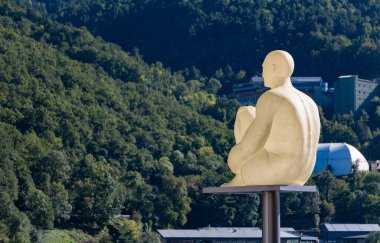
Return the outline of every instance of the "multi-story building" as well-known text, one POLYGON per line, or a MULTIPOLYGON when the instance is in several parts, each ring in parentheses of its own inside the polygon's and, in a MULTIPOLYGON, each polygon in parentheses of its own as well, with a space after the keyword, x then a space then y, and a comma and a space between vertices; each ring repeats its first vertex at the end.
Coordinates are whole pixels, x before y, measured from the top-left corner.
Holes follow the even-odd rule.
POLYGON ((371 100, 377 91, 376 90, 379 85, 379 79, 375 80, 371 80, 361 79, 356 75, 347 75, 343 76, 340 76, 336 82, 335 80, 334 87, 335 92, 334 99, 334 114, 347 114, 351 112, 355 113, 365 108, 369 105, 371 100))
MULTIPOLYGON (((291 80, 294 87, 308 95, 313 99, 316 103, 324 108, 332 104, 333 98, 333 91, 330 89, 328 89, 328 83, 324 82, 321 77, 291 77, 291 80)), ((249 83, 239 84, 233 86, 233 92, 231 96, 232 97, 237 99, 241 105, 248 105, 246 104, 255 105, 259 98, 268 88, 264 86, 264 82, 262 77, 252 77, 249 83)))
MULTIPOLYGON (((317 105, 321 106, 326 113, 330 114, 347 114, 351 112, 356 113, 361 110, 367 108, 370 103, 370 100, 376 95, 380 95, 380 78, 369 80, 359 78, 358 75, 346 75, 344 76, 340 76, 334 84, 334 88, 328 88, 328 83, 323 81, 321 77, 291 77, 291 79, 293 86, 311 97, 317 105)), ((241 105, 255 105, 260 97, 268 88, 264 86, 264 82, 262 77, 252 77, 250 82, 241 84, 234 85, 231 98, 236 98, 241 105)))

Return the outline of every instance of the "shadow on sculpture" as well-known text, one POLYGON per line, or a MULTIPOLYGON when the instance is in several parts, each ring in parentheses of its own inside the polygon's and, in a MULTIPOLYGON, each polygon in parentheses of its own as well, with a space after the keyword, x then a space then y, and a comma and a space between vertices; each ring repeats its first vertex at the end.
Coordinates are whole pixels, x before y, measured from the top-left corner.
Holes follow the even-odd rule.
POLYGON ((235 123, 234 132, 236 144, 229 153, 227 165, 236 176, 229 182, 221 186, 224 187, 254 185, 304 185, 311 175, 315 165, 316 153, 320 132, 320 121, 317 106, 311 98, 293 87, 290 78, 294 69, 294 61, 290 54, 284 51, 277 50, 269 53, 262 64, 263 70, 264 86, 271 88, 259 98, 256 108, 252 106, 243 106, 238 110, 235 123))

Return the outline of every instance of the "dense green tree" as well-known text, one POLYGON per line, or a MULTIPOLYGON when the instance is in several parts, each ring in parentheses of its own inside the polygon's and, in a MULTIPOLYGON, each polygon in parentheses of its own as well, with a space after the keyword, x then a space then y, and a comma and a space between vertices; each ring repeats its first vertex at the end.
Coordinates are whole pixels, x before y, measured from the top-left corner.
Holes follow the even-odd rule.
POLYGON ((187 196, 187 192, 186 181, 182 178, 178 178, 170 174, 168 174, 162 178, 162 193, 158 197, 156 202, 157 206, 158 214, 163 222, 160 223, 168 227, 178 225, 183 225, 187 222, 186 216, 190 209, 190 205, 191 199, 187 196))
POLYGON ((372 138, 372 134, 370 129, 368 125, 369 118, 368 114, 364 111, 363 110, 359 118, 355 123, 355 131, 358 136, 360 143, 364 143, 370 141, 372 138))
POLYGON ((53 207, 50 198, 41 191, 36 189, 29 192, 27 196, 25 206, 27 215, 28 215, 34 225, 39 228, 45 229, 49 229, 53 228, 54 214, 53 207))
MULTIPOLYGON (((176 69, 190 68, 195 66, 205 73, 210 75, 220 68, 226 67, 223 73, 232 78, 230 70, 248 70, 251 75, 259 74, 261 70, 261 63, 267 51, 275 49, 286 49, 292 53, 297 63, 296 75, 321 75, 325 80, 332 82, 343 73, 353 72, 370 78, 379 76, 378 68, 380 64, 378 26, 380 5, 375 1, 360 2, 331 0, 323 2, 313 0, 303 1, 271 1, 267 0, 253 1, 240 0, 232 1, 159 1, 155 0, 139 1, 134 0, 111 2, 103 0, 77 2, 73 0, 55 1, 39 0, 45 4, 47 10, 39 10, 60 21, 69 22, 77 26, 85 26, 92 32, 106 39, 120 44, 127 50, 133 50, 136 46, 150 63, 160 59, 166 65, 176 69), (369 65, 367 60, 372 60, 369 65)), ((229 78, 221 81, 223 85, 223 92, 230 92, 231 83, 240 82, 229 78)), ((39 9, 34 4, 30 8, 39 9)))
POLYGON ((357 136, 353 130, 349 126, 345 125, 342 124, 337 121, 328 121, 324 124, 322 124, 322 130, 321 132, 323 136, 320 142, 324 142, 328 143, 333 142, 345 142, 354 146, 357 146, 359 142, 357 136))
POLYGON ((372 160, 376 160, 380 158, 380 131, 379 129, 373 132, 373 138, 371 139, 367 148, 366 154, 368 155, 368 159, 372 160))
POLYGON ((58 224, 62 223, 70 219, 70 215, 72 210, 72 206, 70 202, 69 195, 68 191, 66 190, 64 186, 60 183, 53 182, 51 186, 50 197, 51 197, 52 205, 54 210, 54 214, 55 222, 58 224))
POLYGON ((109 219, 120 212, 122 201, 120 202, 118 193, 123 193, 118 190, 118 183, 112 176, 108 165, 104 164, 100 161, 96 161, 92 155, 87 155, 81 164, 81 167, 78 172, 78 178, 74 186, 76 194, 74 199, 73 212, 76 215, 75 222, 86 227, 95 227, 102 226, 109 221, 109 219))
POLYGON ((375 243, 379 242, 380 238, 380 232, 376 231, 372 232, 371 232, 366 239, 366 243, 375 243))
MULTIPOLYGON (((218 186, 234 177, 224 162, 234 141, 232 129, 238 104, 223 95, 229 92, 233 84, 247 80, 248 75, 259 74, 262 57, 273 44, 265 45, 283 33, 289 33, 288 43, 276 42, 277 48, 298 47, 290 49, 296 60, 303 60, 298 73, 323 73, 327 70, 360 70, 346 64, 352 55, 356 61, 371 60, 370 75, 374 75, 378 64, 375 20, 379 17, 363 20, 361 11, 372 17, 377 5, 348 2, 350 14, 334 0, 322 6, 317 2, 306 8, 300 2, 257 1, 219 1, 215 2, 189 1, 110 1, 101 0, 91 1, 40 1, 0 1, 0 202, 0 239, 23 242, 39 238, 36 229, 56 227, 73 227, 104 232, 104 239, 110 239, 110 221, 121 215, 132 215, 132 220, 143 227, 143 238, 156 239, 149 232, 160 227, 251 226, 259 223, 259 199, 257 195, 246 196, 204 195, 201 188, 208 186, 218 186), (142 44, 141 52, 146 55, 147 47, 154 48, 158 55, 166 46, 154 47, 163 41, 170 47, 165 64, 172 58, 183 70, 173 72, 158 61, 148 65, 136 49, 127 54, 120 47, 93 36, 85 27, 79 28, 53 21, 52 16, 60 21, 70 21, 79 25, 85 24, 92 32, 101 34, 108 29, 131 40, 124 42, 128 49, 137 36, 133 29, 138 21, 141 30, 160 24, 153 36, 166 33, 169 39, 158 39, 154 45, 142 44), (312 27, 310 34, 299 30, 300 26, 312 27), (173 14, 187 21, 171 21, 173 14), (205 40, 205 36, 210 34, 222 38, 205 40), (118 31, 126 23, 127 34, 118 31), (173 48, 177 42, 184 45, 182 49, 173 48), (246 74, 242 69, 259 68, 246 74), (116 23, 120 24, 109 29, 103 26, 116 23), (314 57, 310 60, 301 59, 309 54, 314 57), (348 33, 340 33, 338 29, 345 29, 348 33), (321 67, 318 71, 308 67, 321 67), (172 50, 182 50, 173 55, 172 50), (238 49, 233 43, 240 43, 238 49)), ((334 178, 331 174, 323 173, 313 179, 321 194, 307 195, 288 194, 283 201, 284 221, 300 228, 327 221, 377 222, 380 178, 374 173, 356 173, 346 178, 334 178)), ((361 116, 347 115, 328 120, 321 115, 322 127, 321 142, 347 142, 366 151, 371 159, 376 159, 378 139, 378 102, 374 96, 371 108, 361 116)))
POLYGON ((135 221, 131 219, 117 218, 115 218, 110 220, 109 226, 112 230, 111 229, 111 234, 113 237, 113 241, 116 242, 139 242, 141 241, 142 231, 142 226, 138 223, 135 221))
POLYGON ((325 200, 324 199, 321 203, 321 214, 322 222, 327 222, 327 223, 331 221, 334 217, 335 213, 335 207, 333 203, 328 202, 325 200))

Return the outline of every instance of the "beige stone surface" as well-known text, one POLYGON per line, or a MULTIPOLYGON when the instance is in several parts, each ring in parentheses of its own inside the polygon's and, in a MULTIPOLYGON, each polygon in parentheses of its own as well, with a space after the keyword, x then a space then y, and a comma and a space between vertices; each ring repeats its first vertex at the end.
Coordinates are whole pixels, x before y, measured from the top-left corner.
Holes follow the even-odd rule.
POLYGON ((238 110, 235 123, 234 132, 236 144, 229 153, 228 164, 235 176, 230 182, 221 186, 265 185, 304 185, 312 173, 315 164, 317 147, 320 133, 320 122, 317 106, 311 98, 293 87, 290 80, 291 75, 294 69, 294 61, 290 54, 284 51, 277 50, 269 53, 263 63, 263 70, 264 86, 271 88, 259 98, 256 107, 250 106, 243 106, 238 110))

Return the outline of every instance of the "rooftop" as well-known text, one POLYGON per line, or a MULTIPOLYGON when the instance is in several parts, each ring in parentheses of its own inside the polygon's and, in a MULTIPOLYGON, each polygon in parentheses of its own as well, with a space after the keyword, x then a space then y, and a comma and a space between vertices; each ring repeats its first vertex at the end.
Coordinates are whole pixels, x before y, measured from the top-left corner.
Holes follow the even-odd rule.
MULTIPOLYGON (((161 229, 157 230, 162 237, 167 238, 262 238, 262 231, 258 228, 233 227, 228 228, 220 227, 210 227, 212 228, 189 229, 161 229)), ((285 230, 289 230, 289 228, 281 228, 280 238, 293 238, 295 239, 300 238, 299 236, 285 232, 285 230)))
POLYGON ((334 231, 338 232, 347 231, 353 231, 357 232, 360 231, 369 232, 376 231, 380 231, 380 226, 377 224, 334 224, 326 223, 324 225, 329 232, 334 231))
POLYGON ((375 79, 373 80, 363 79, 358 77, 358 75, 343 75, 338 77, 339 79, 342 78, 355 78, 359 81, 361 82, 374 83, 378 83, 380 82, 380 78, 375 79))

